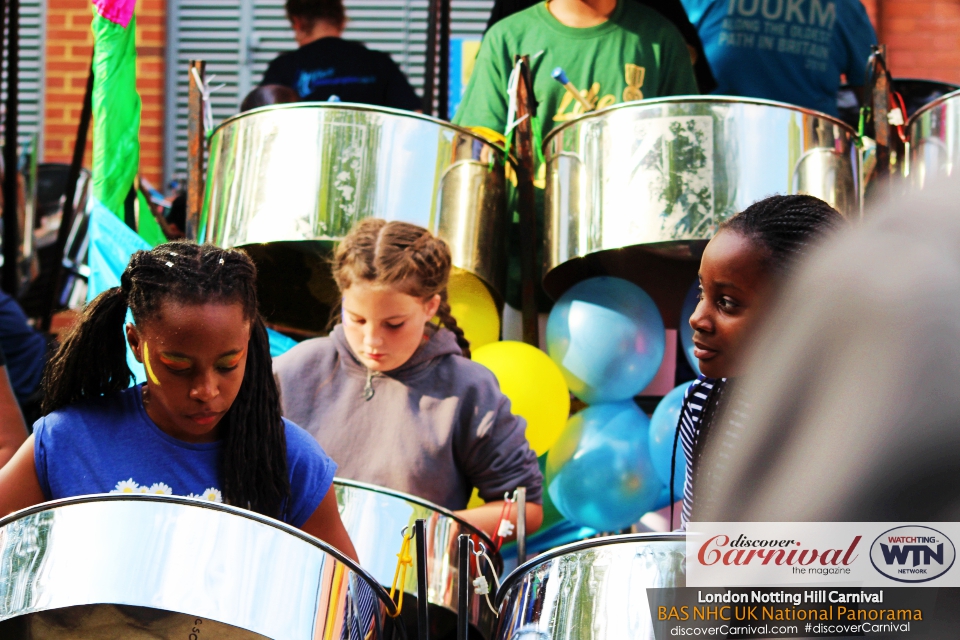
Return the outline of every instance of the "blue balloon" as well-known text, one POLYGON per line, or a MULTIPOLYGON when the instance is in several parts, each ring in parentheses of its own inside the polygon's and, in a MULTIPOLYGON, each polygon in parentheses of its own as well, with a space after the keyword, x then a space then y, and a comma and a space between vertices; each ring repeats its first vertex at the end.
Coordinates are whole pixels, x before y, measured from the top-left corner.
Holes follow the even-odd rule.
POLYGON ((661 490, 661 492, 658 496, 651 510, 652 511, 656 511, 670 505, 670 494, 668 488, 664 486, 661 490))
POLYGON ((623 279, 603 276, 589 279, 577 284, 560 297, 549 315, 546 332, 547 350, 550 356, 561 369, 571 391, 577 398, 589 404, 619 401, 634 397, 653 380, 663 359, 665 344, 664 324, 655 303, 642 289, 623 279))
MULTIPOLYGON (((673 449, 680 412, 686 391, 693 381, 682 384, 671 391, 660 401, 652 416, 649 437, 649 446, 652 462, 658 477, 665 487, 669 488, 670 478, 670 467, 673 454, 673 449)), ((678 441, 674 479, 674 491, 675 499, 682 499, 686 470, 686 460, 681 446, 678 441)))
POLYGON ((562 515, 573 523, 601 531, 614 531, 627 527, 651 510, 663 487, 656 474, 649 456, 649 420, 631 400, 588 407, 572 417, 557 442, 547 454, 546 475, 549 496, 562 515))
POLYGON ((684 354, 691 368, 698 374, 700 374, 699 363, 698 359, 694 356, 693 330, 689 323, 689 319, 694 313, 699 301, 699 280, 695 280, 686 296, 681 311, 679 326, 679 331, 684 354))

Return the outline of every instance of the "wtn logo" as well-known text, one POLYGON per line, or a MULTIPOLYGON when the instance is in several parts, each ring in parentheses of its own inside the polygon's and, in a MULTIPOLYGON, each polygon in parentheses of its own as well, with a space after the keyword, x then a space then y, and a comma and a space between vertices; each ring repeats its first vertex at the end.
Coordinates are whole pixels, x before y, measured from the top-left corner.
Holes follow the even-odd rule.
POLYGON ((895 545, 889 546, 882 543, 880 545, 885 563, 889 565, 894 563, 902 565, 906 564, 911 555, 913 556, 912 566, 919 566, 921 562, 925 565, 929 565, 933 561, 941 565, 943 564, 944 548, 943 542, 938 544, 935 552, 926 544, 902 545, 895 545))
POLYGON ((873 543, 870 555, 873 566, 882 574, 894 580, 904 582, 923 582, 932 580, 944 574, 952 567, 956 553, 952 542, 940 532, 928 527, 916 526, 905 526, 892 529, 880 535, 873 543))

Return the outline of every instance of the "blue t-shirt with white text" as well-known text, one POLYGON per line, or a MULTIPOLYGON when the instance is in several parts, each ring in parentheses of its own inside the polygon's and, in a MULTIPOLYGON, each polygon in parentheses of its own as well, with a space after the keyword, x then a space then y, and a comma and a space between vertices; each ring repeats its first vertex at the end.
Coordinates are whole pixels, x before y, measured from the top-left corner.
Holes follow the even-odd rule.
POLYGON ((716 94, 768 99, 784 102, 835 115, 841 74, 845 74, 849 84, 859 86, 865 82, 865 69, 871 45, 876 43, 876 35, 861 0, 682 0, 688 16, 700 35, 708 61, 718 84, 716 94))
MULTIPOLYGON (((35 423, 35 465, 42 490, 47 500, 100 493, 137 493, 184 496, 221 503, 220 443, 187 443, 164 433, 148 416, 143 406, 139 385, 120 392, 68 406, 46 416, 35 423)), ((312 436, 296 425, 284 419, 291 495, 282 520, 294 526, 301 527, 314 512, 331 487, 336 466, 312 436)))

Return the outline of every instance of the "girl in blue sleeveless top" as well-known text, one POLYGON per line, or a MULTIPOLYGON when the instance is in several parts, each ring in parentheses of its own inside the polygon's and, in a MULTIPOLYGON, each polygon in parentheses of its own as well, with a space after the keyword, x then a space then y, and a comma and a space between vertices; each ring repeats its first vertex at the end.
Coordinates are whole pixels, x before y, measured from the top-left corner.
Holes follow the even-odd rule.
POLYGON ((179 241, 134 254, 121 279, 121 286, 108 290, 93 300, 48 366, 45 376, 44 417, 37 421, 33 434, 0 472, 0 516, 51 499, 98 493, 145 493, 183 496, 228 503, 282 520, 332 544, 354 559, 356 554, 339 517, 332 481, 336 466, 309 434, 282 418, 265 327, 257 309, 256 268, 245 253, 179 241), (130 387, 133 377, 127 363, 127 342, 147 373, 147 383, 130 387), (129 309, 134 321, 123 331, 129 309))

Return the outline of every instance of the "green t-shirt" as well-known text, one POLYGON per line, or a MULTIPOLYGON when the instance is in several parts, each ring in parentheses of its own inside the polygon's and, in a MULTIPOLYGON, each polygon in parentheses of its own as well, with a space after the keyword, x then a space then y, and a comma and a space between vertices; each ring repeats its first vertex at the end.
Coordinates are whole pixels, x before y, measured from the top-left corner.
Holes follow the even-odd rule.
MULTIPOLYGON (((529 55, 537 108, 543 137, 556 126, 583 114, 583 108, 551 74, 556 67, 562 67, 571 82, 597 109, 628 101, 667 96, 698 94, 688 48, 676 28, 656 11, 632 0, 619 0, 616 8, 607 21, 594 27, 576 28, 565 26, 552 15, 544 2, 517 13, 495 24, 484 36, 471 79, 453 122, 461 126, 489 128, 498 133, 505 134, 508 105, 507 91, 514 55, 529 55)), ((508 274, 505 298, 513 307, 520 308, 519 232, 515 213, 508 237, 508 274)), ((543 229, 544 166, 539 166, 535 177, 538 229, 543 229)), ((552 303, 539 285, 536 292, 539 310, 548 311, 552 303)), ((510 188, 510 210, 515 208, 515 192, 510 188)), ((542 257, 542 245, 536 249, 542 257)))
POLYGON ((504 134, 507 114, 507 88, 514 55, 529 55, 538 115, 544 136, 556 126, 583 114, 583 108, 551 74, 556 67, 562 67, 570 81, 598 109, 628 101, 667 96, 697 94, 697 87, 688 49, 676 28, 656 11, 631 0, 621 0, 607 21, 594 27, 576 28, 563 25, 552 15, 544 1, 495 24, 484 37, 469 84, 453 122, 462 126, 482 126, 504 134))

